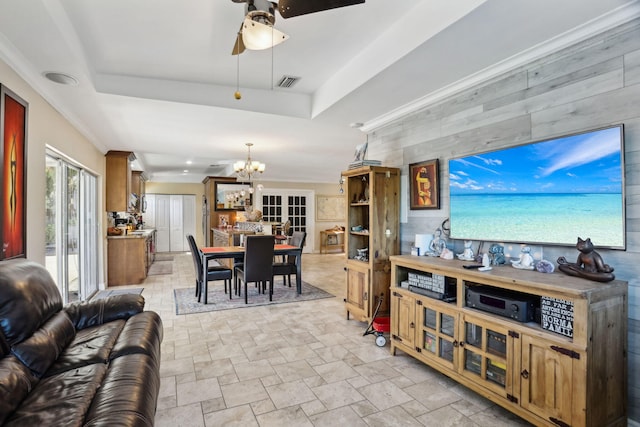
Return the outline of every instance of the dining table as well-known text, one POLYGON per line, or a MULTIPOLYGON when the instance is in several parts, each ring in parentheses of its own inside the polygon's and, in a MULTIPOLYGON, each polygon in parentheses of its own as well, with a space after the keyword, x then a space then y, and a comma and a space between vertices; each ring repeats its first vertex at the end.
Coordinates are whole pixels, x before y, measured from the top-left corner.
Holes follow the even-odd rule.
MULTIPOLYGON (((216 247, 201 247, 200 252, 202 259, 202 277, 207 277, 209 260, 222 259, 229 259, 240 260, 244 259, 245 250, 245 246, 220 246, 216 247)), ((286 244, 274 244, 274 255, 283 256, 291 255, 295 256, 296 272, 296 290, 299 295, 302 291, 301 271, 302 247, 286 244)), ((207 305, 207 295, 205 294, 202 302, 207 305)))

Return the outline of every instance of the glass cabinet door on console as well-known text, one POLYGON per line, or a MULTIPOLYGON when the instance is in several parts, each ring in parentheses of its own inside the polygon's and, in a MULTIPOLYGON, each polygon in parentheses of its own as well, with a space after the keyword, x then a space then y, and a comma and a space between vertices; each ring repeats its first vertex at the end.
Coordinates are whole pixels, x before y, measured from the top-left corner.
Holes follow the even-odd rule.
POLYGON ((513 380, 512 376, 513 368, 511 361, 513 360, 513 338, 507 329, 498 325, 466 315, 462 315, 461 328, 460 332, 462 339, 460 344, 462 361, 459 367, 461 374, 505 397, 514 395, 513 390, 513 380))
POLYGON ((455 352, 459 345, 457 329, 457 314, 454 309, 447 308, 444 303, 440 304, 425 305, 422 299, 417 301, 418 320, 419 326, 417 338, 418 349, 422 355, 446 366, 453 370, 457 362, 458 357, 455 352))

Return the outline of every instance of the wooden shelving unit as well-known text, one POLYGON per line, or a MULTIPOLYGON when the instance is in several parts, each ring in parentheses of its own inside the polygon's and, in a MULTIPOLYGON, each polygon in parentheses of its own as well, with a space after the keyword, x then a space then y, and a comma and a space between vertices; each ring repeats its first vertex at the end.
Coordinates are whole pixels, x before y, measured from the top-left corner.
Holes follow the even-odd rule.
POLYGON ((355 319, 370 322, 377 306, 378 300, 382 299, 380 314, 389 312, 390 255, 399 254, 399 214, 400 172, 397 168, 374 166, 367 166, 342 172, 345 181, 347 200, 347 227, 345 231, 345 242, 347 278, 347 289, 345 303, 348 319, 351 314, 355 319))

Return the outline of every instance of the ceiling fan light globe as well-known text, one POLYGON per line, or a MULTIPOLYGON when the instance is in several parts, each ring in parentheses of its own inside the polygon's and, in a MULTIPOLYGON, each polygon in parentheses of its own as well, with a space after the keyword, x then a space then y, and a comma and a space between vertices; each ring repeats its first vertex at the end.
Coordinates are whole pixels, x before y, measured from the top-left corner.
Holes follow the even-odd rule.
POLYGON ((242 41, 246 48, 252 50, 262 50, 271 48, 287 40, 289 36, 274 28, 270 25, 268 25, 248 19, 245 19, 242 31, 242 41))

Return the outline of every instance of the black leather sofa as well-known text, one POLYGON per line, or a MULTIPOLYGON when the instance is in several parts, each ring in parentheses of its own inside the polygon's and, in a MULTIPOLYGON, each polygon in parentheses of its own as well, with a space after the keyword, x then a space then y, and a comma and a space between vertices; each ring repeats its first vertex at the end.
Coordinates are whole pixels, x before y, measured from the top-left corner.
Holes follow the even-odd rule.
POLYGON ((162 338, 162 324, 158 315, 151 311, 144 311, 144 298, 140 295, 126 294, 63 306, 59 291, 46 269, 37 263, 22 260, 0 262, 0 426, 153 426, 159 388, 160 346, 162 338))

